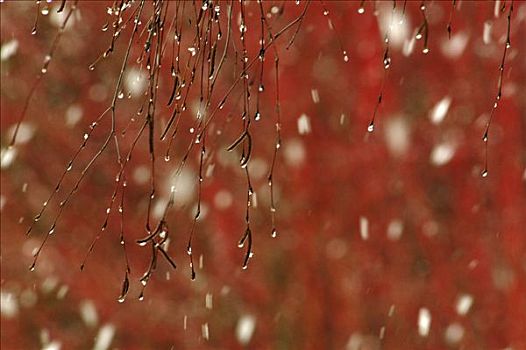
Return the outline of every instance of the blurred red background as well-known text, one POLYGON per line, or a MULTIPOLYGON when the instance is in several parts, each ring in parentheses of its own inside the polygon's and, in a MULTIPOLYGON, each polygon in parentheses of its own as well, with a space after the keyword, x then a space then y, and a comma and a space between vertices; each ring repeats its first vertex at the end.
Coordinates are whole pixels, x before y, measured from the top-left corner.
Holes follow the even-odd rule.
MULTIPOLYGON (((191 281, 186 246, 197 199, 198 152, 195 148, 179 180, 176 207, 168 215, 172 238, 169 251, 179 267, 174 272, 162 258, 145 291, 145 300, 139 302, 140 277, 148 265, 149 250, 132 242, 143 236, 149 192, 149 159, 147 137, 141 138, 127 171, 124 229, 131 269, 129 296, 123 304, 117 302, 126 265, 119 239, 119 216, 111 215, 109 224, 81 273, 79 267, 94 236, 100 231, 118 168, 113 144, 97 161, 64 212, 33 273, 28 270, 34 249, 42 242, 62 200, 107 135, 110 120, 100 123, 55 200, 27 238, 25 232, 80 144, 90 125, 109 105, 130 31, 117 44, 115 53, 91 71, 87 67, 108 47, 112 33, 99 30, 109 20, 106 9, 111 3, 81 1, 33 98, 13 152, 6 149, 25 101, 63 17, 55 12, 60 4, 40 4, 50 12, 40 16, 37 35, 31 35, 36 9, 34 2, 8 2, 1 4, 1 112, 2 160, 1 189, 2 309, 1 344, 3 349, 65 348, 176 349, 333 349, 526 349, 526 170, 526 118, 525 3, 516 1, 511 24, 511 46, 506 59, 502 97, 491 127, 488 151, 489 176, 483 179, 484 149, 482 137, 497 90, 498 69, 505 44, 508 8, 495 17, 495 3, 457 2, 452 18, 452 37, 446 33, 452 2, 426 2, 430 53, 422 54, 423 40, 413 40, 422 22, 420 3, 408 2, 403 23, 399 23, 403 2, 397 1, 390 43, 391 61, 373 134, 366 131, 383 82, 384 33, 391 20, 392 2, 365 2, 365 14, 358 14, 359 2, 312 3, 293 45, 286 50, 293 29, 279 38, 282 139, 275 175, 278 237, 272 239, 267 178, 274 147, 275 100, 273 50, 268 50, 265 65, 265 91, 261 95, 261 120, 253 124, 254 149, 249 169, 258 204, 250 210, 255 254, 246 272, 241 269, 244 251, 236 245, 245 228, 246 180, 236 155, 225 150, 239 136, 242 105, 236 102, 241 90, 236 89, 211 126, 214 135, 208 141, 207 173, 202 186, 202 216, 198 222, 193 250, 196 261, 203 260, 195 281, 191 281), (350 55, 345 63, 342 48, 350 55)), ((158 196, 154 201, 153 220, 170 192, 170 172, 177 167, 190 139, 187 131, 176 139, 170 162, 158 161, 158 196)), ((299 15, 306 3, 263 2, 275 33, 299 15)), ((122 143, 128 148, 141 123, 131 121, 142 101, 135 96, 118 104, 118 131, 130 125, 122 143)), ((259 49, 259 4, 246 3, 248 56, 255 57, 259 49)), ((167 65, 159 83, 158 121, 166 123, 172 111, 166 107, 172 84, 167 65)), ((231 85, 235 72, 232 50, 219 81, 221 94, 231 85)), ((198 108, 197 96, 190 96, 188 115, 198 108)), ((142 47, 139 43, 132 49, 131 68, 142 47)), ((184 117, 182 131, 194 125, 192 118, 184 117)), ((168 142, 158 142, 160 160, 168 142)), ((234 23, 232 34, 239 46, 239 31, 234 23)), ((236 24, 240 4, 234 3, 233 17, 236 24)), ((226 27, 226 4, 222 4, 222 24, 226 27)), ((149 3, 145 7, 145 21, 152 8, 149 3)))

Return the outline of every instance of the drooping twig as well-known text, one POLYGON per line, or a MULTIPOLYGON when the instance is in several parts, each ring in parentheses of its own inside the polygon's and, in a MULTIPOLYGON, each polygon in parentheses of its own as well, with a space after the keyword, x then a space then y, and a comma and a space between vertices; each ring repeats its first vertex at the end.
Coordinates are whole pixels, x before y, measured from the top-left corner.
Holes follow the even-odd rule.
MULTIPOLYGON (((47 73, 49 65, 53 57, 64 32, 67 24, 77 8, 78 0, 75 0, 63 21, 53 41, 50 49, 44 59, 44 63, 33 84, 25 100, 21 114, 15 128, 8 147, 11 148, 14 146, 21 125, 26 116, 29 105, 43 76, 47 73)), ((40 1, 37 1, 37 14, 35 23, 32 34, 36 34, 36 31, 40 5, 40 1)))
MULTIPOLYGON (((138 27, 138 21, 136 21, 135 26, 130 38, 127 49, 124 56, 120 72, 118 77, 112 102, 110 107, 111 115, 111 129, 103 144, 83 169, 74 186, 67 195, 65 199, 59 204, 59 209, 46 236, 34 255, 34 259, 32 265, 30 266, 30 270, 34 270, 39 256, 50 235, 54 233, 58 221, 65 207, 78 189, 87 172, 105 150, 115 133, 116 107, 118 97, 120 89, 127 63, 134 37, 138 27)), ((140 8, 137 14, 137 20, 140 16, 145 1, 141 1, 140 8)), ((89 135, 85 134, 84 139, 86 140, 89 135)))
MULTIPOLYGON (((491 123, 497 109, 500 100, 502 96, 502 90, 504 74, 505 66, 505 62, 508 50, 511 48, 511 19, 513 11, 513 0, 509 7, 507 18, 507 29, 506 40, 503 51, 501 62, 499 66, 499 76, 497 86, 497 91, 488 121, 482 138, 485 145, 485 153, 484 168, 480 175, 483 177, 488 177, 488 148, 489 134, 491 123)), ((505 10, 504 5, 501 9, 501 12, 505 10)))

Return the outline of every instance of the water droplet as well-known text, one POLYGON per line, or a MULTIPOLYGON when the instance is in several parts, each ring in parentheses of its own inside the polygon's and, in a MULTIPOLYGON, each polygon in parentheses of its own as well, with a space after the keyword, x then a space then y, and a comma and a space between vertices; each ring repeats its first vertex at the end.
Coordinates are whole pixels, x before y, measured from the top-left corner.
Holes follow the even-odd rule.
POLYGON ((84 140, 86 140, 90 137, 89 136, 86 132, 83 136, 84 140))
POLYGON ((384 68, 387 69, 390 67, 391 60, 390 57, 386 57, 383 62, 384 64, 384 68))
POLYGON ((93 64, 92 64, 87 68, 91 71, 93 71, 95 69, 95 65, 93 64))
POLYGON ((118 98, 121 99, 125 96, 124 95, 123 91, 120 91, 118 94, 118 98))
POLYGON ((264 90, 264 85, 262 84, 260 84, 258 88, 259 93, 260 92, 263 92, 264 90))
POLYGON ((482 177, 484 178, 488 176, 488 170, 486 169, 484 169, 481 174, 482 177))
POLYGON ((118 302, 120 303, 123 303, 125 301, 125 297, 123 296, 122 296, 118 298, 118 302))
POLYGON ((368 127, 367 130, 367 131, 371 133, 372 132, 374 131, 374 124, 375 123, 371 122, 368 127))
POLYGON ((30 265, 29 269, 31 272, 35 271, 35 262, 33 262, 31 266, 30 265))
POLYGON ((360 14, 364 14, 365 13, 365 9, 362 7, 361 7, 356 11, 360 14))
POLYGON ((164 159, 166 162, 170 161, 170 156, 169 155, 165 155, 164 159))
POLYGON ((245 24, 241 24, 239 28, 239 29, 241 33, 245 33, 247 30, 247 26, 245 24))
POLYGON ((260 112, 256 112, 254 119, 257 121, 261 119, 261 115, 260 112))
POLYGON ((329 12, 326 8, 323 12, 324 17, 325 16, 328 16, 329 14, 329 12))
POLYGON ((35 35, 37 32, 37 27, 36 26, 34 27, 33 28, 31 32, 32 35, 35 35))
POLYGON ((196 48, 192 47, 189 47, 188 50, 191 54, 193 56, 197 55, 196 54, 196 48))
POLYGON ((415 37, 418 41, 419 40, 422 38, 422 34, 421 33, 417 33, 415 37))
POLYGON ((47 68, 45 67, 44 66, 41 70, 42 74, 46 74, 47 72, 47 68))
POLYGON ((344 62, 348 62, 349 61, 349 57, 346 51, 343 51, 343 56, 344 62))
POLYGON ((142 247, 146 246, 148 242, 146 241, 142 241, 137 244, 142 247))
POLYGON ((429 52, 429 47, 428 49, 427 47, 422 50, 422 51, 424 54, 428 54, 429 52))
POLYGON ((50 229, 48 233, 50 235, 52 235, 54 233, 55 229, 54 227, 50 229))
POLYGON ((272 238, 276 238, 278 233, 277 234, 277 230, 274 228, 273 230, 272 228, 271 236, 272 238))
POLYGON ((42 15, 47 16, 49 13, 49 7, 46 6, 42 8, 41 13, 42 15))

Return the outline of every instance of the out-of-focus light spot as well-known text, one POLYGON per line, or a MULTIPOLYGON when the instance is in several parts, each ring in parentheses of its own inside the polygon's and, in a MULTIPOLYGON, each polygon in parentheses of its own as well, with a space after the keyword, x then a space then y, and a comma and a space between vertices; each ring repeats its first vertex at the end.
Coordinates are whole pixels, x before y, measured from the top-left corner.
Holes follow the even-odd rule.
POLYGON ((359 218, 360 228, 360 233, 362 240, 367 240, 369 237, 369 222, 367 218, 362 216, 359 218))
POLYGON ((311 89, 311 96, 314 103, 317 104, 320 102, 320 98, 319 93, 317 89, 311 89))
POLYGON ((464 52, 466 47, 469 40, 469 36, 463 32, 461 32, 456 34, 452 35, 450 39, 445 39, 442 41, 441 48, 443 55, 451 59, 459 58, 464 52))
POLYGON ((4 195, 0 195, 0 211, 2 211, 4 207, 7 200, 5 196, 4 195))
POLYGON ((60 299, 64 299, 67 294, 69 290, 69 286, 65 285, 62 285, 57 291, 56 298, 60 300, 60 299))
POLYGON ((205 308, 210 309, 210 311, 213 307, 213 294, 211 293, 207 293, 205 296, 205 308))
POLYGON ((18 40, 14 39, 9 40, 4 43, 3 43, 0 49, 0 61, 6 61, 11 57, 16 54, 19 45, 18 44, 18 40))
POLYGON ((5 148, 0 151, 0 167, 1 169, 5 169, 9 167, 13 162, 16 158, 17 152, 16 148, 12 147, 8 148, 5 148))
POLYGON ((429 237, 435 236, 439 231, 439 226, 437 223, 437 222, 431 220, 426 222, 425 222, 422 229, 423 233, 424 234, 429 237))
POLYGON ((292 138, 287 140, 284 144, 283 150, 285 161, 288 165, 293 166, 297 166, 301 165, 304 161, 306 157, 306 153, 304 145, 302 141, 296 138, 292 138))
POLYGON ((254 158, 250 160, 250 175, 254 180, 258 180, 266 176, 268 172, 268 168, 267 163, 264 159, 260 158, 254 158))
POLYGON ((501 4, 501 0, 496 0, 494 6, 494 17, 497 18, 499 17, 501 4))
POLYGON ((439 124, 443 121, 446 116, 452 101, 451 97, 447 96, 446 96, 437 102, 430 112, 429 117, 432 123, 435 124, 439 124))
MULTIPOLYGON (((34 135, 35 131, 36 128, 31 124, 30 123, 22 122, 19 126, 18 132, 16 138, 16 144, 24 144, 30 141, 34 135)), ((16 124, 10 127, 7 132, 8 139, 11 139, 16 129, 16 124)))
POLYGON ((179 204, 183 204, 188 203, 195 193, 194 190, 196 183, 196 174, 191 170, 185 167, 176 178, 170 181, 168 188, 171 186, 173 186, 175 194, 175 203, 179 204))
POLYGON ((245 345, 249 343, 253 335, 255 329, 256 323, 256 318, 251 315, 244 315, 239 318, 237 323, 236 330, 236 338, 241 345, 245 345))
POLYGON ((402 51, 402 54, 407 57, 411 55, 413 53, 416 41, 416 39, 414 35, 404 40, 402 51))
POLYGON ((380 340, 378 336, 370 334, 363 334, 359 332, 355 332, 351 334, 351 335, 345 347, 345 350, 352 350, 375 349, 380 349, 381 347, 380 340))
POLYGON ((42 350, 60 350, 62 345, 60 341, 55 340, 50 342, 49 342, 45 344, 42 346, 42 350))
POLYGON ((493 267, 492 272, 492 277, 494 286, 499 290, 506 291, 513 285, 515 278, 515 274, 513 270, 506 266, 502 265, 498 265, 493 267))
POLYGON ((146 183, 147 183, 150 178, 150 171, 148 167, 143 165, 136 167, 133 172, 133 179, 137 184, 142 185, 146 183))
MULTIPOLYGON (((70 10, 70 9, 66 7, 62 12, 58 13, 56 8, 52 9, 50 12, 49 20, 51 24, 58 28, 60 28, 63 24, 70 10)), ((76 18, 80 13, 78 8, 77 8, 73 16, 70 17, 65 28, 65 30, 72 28, 77 18, 76 18)))
POLYGON ((27 308, 33 307, 36 303, 38 298, 37 299, 37 294, 32 290, 28 288, 28 289, 23 290, 20 294, 20 305, 27 308))
POLYGON ((109 348, 114 337, 115 331, 115 326, 111 324, 106 324, 100 328, 97 335, 95 339, 95 343, 93 349, 94 350, 106 350, 109 348))
POLYGON ((401 10, 392 11, 392 6, 387 3, 378 3, 381 7, 378 18, 378 22, 380 29, 380 33, 383 40, 386 33, 388 34, 388 38, 391 48, 398 49, 402 47, 409 34, 410 22, 409 13, 402 14, 401 10))
POLYGON ((491 38, 492 26, 492 22, 490 21, 486 21, 484 22, 483 31, 483 43, 487 45, 491 43, 492 39, 491 38))
POLYGON ((71 104, 66 111, 65 116, 66 125, 69 127, 73 127, 74 126, 82 119, 83 115, 83 110, 81 106, 77 104, 71 104))
POLYGON ((336 238, 329 240, 329 241, 326 246, 326 253, 329 258, 334 259, 340 259, 344 257, 347 252, 347 244, 344 240, 337 238, 336 238))
POLYGON ((89 327, 93 327, 97 325, 98 321, 98 315, 94 302, 90 300, 84 300, 80 302, 80 313, 81 317, 85 324, 89 327))
POLYGON ((209 335, 210 337, 209 331, 209 327, 208 323, 203 323, 201 327, 202 332, 202 336, 204 340, 209 340, 209 335))
POLYGON ((253 208, 257 208, 258 204, 257 197, 257 192, 253 192, 251 196, 250 197, 250 206, 253 208))
POLYGON ((407 153, 410 145, 409 135, 410 131, 407 123, 403 117, 399 117, 387 119, 384 130, 386 143, 388 149, 394 157, 398 157, 402 156, 407 153))
POLYGON ((458 344, 462 339, 464 335, 464 328, 461 324, 457 323, 453 323, 447 326, 444 336, 445 340, 445 341, 452 346, 458 344))
POLYGON ((214 204, 217 209, 224 210, 228 208, 232 205, 233 201, 233 197, 231 193, 229 191, 223 190, 219 190, 214 197, 214 204))
POLYGON ((430 160, 433 165, 437 166, 441 166, 447 164, 453 157, 455 153, 455 146, 451 143, 443 143, 435 146, 432 151, 430 156, 430 160))
POLYGON ((14 293, 1 291, 0 294, 0 312, 3 318, 11 318, 15 317, 18 313, 19 309, 18 304, 18 302, 14 293))
POLYGON ((474 300, 473 296, 472 296, 468 294, 463 294, 458 297, 456 305, 456 312, 460 315, 466 315, 469 311, 472 305, 474 300))
POLYGON ((403 223, 402 221, 398 219, 393 219, 389 224, 387 230, 387 238, 392 241, 395 241, 399 240, 402 235, 403 231, 403 223))
POLYGON ((303 135, 310 133, 311 131, 311 126, 309 117, 305 114, 303 114, 298 118, 297 123, 298 134, 303 135))
POLYGON ((138 96, 143 93, 146 87, 147 80, 147 76, 145 72, 138 69, 134 67, 134 68, 130 69, 126 74, 125 83, 126 90, 130 92, 134 96, 138 96))
POLYGON ((431 315, 430 311, 426 308, 420 308, 418 318, 418 331, 419 335, 423 337, 427 337, 429 333, 431 324, 431 315))

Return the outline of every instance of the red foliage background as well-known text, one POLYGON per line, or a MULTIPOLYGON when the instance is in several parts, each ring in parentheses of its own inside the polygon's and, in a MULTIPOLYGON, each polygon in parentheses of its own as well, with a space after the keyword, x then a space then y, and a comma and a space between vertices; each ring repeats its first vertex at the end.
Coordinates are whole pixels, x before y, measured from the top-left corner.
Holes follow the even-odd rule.
MULTIPOLYGON (((162 260, 141 302, 137 298, 140 287, 138 280, 147 266, 148 249, 130 243, 142 237, 150 184, 141 180, 141 169, 149 165, 147 139, 142 137, 129 167, 125 207, 125 229, 132 271, 132 291, 124 304, 117 303, 124 270, 118 218, 112 218, 82 273, 78 268, 93 237, 99 232, 118 168, 114 148, 105 152, 88 174, 75 198, 67 207, 34 272, 28 272, 33 249, 40 244, 58 207, 54 202, 29 238, 24 235, 32 217, 37 213, 79 144, 90 123, 108 106, 119 68, 126 39, 119 42, 115 54, 90 71, 86 68, 107 48, 111 34, 99 31, 107 20, 106 3, 81 1, 74 24, 68 27, 47 72, 30 105, 25 125, 32 130, 30 142, 16 145, 16 159, 1 171, 2 318, 1 339, 2 349, 31 349, 41 347, 46 334, 65 348, 92 348, 102 324, 115 327, 112 349, 208 348, 301 349, 433 349, 454 348, 475 349, 526 348, 526 172, 526 87, 525 40, 526 3, 516 2, 511 25, 511 47, 507 56, 502 98, 493 121, 488 151, 489 177, 480 177, 484 162, 484 145, 481 139, 497 89, 498 70, 504 46, 507 10, 495 18, 493 3, 459 2, 453 14, 453 36, 448 40, 447 31, 451 2, 427 2, 430 53, 422 54, 422 41, 416 41, 414 51, 404 54, 403 45, 391 44, 391 65, 373 134, 366 131, 383 81, 383 34, 378 22, 390 13, 391 3, 366 3, 365 14, 358 14, 359 2, 326 2, 329 16, 323 16, 323 4, 313 2, 292 48, 284 49, 293 31, 278 39, 283 139, 276 171, 278 238, 271 238, 267 179, 274 143, 274 72, 270 49, 265 65, 265 91, 262 95, 262 119, 254 128, 255 148, 250 169, 259 204, 251 210, 255 255, 246 271, 240 270, 244 252, 235 246, 244 229, 246 179, 235 157, 224 150, 239 134, 240 105, 235 103, 235 93, 212 127, 222 132, 210 140, 212 175, 204 179, 202 200, 207 212, 197 225, 194 255, 204 260, 195 281, 190 280, 185 250, 196 200, 198 152, 192 153, 184 186, 190 188, 188 200, 180 202, 169 218, 173 237, 169 251, 179 266, 175 272, 162 260), (249 315, 256 321, 253 336, 245 346, 235 334, 241 318, 249 315), (444 121, 436 124, 429 119, 432 108, 446 96, 452 101, 444 121), (427 337, 418 333, 418 318, 423 307, 429 311, 432 320, 427 337), (73 104, 82 110, 83 118, 77 125, 67 125, 65 116, 73 104), (91 323, 80 317, 87 301, 96 308, 97 320, 91 323), (297 124, 302 113, 309 117, 312 132, 299 135, 297 124), (458 312, 459 299, 473 301, 466 313, 458 312), (362 239, 360 223, 368 225, 368 239, 362 239), (344 62, 337 36, 351 59, 344 62), (489 41, 483 41, 484 26, 491 26, 489 41), (318 92, 319 104, 311 97, 318 92), (336 31, 327 26, 330 18, 336 31), (208 326, 209 340, 203 335, 208 326)), ((52 4, 50 15, 41 16, 37 35, 31 36, 35 7, 33 2, 7 2, 0 5, 2 45, 16 38, 19 50, 1 63, 1 130, 3 151, 57 28, 53 23, 57 4, 52 4)), ((177 140, 172 160, 159 165, 160 197, 169 192, 168 175, 178 164, 189 139, 187 135, 177 140)), ((259 49, 259 12, 255 1, 247 4, 249 55, 254 58, 259 49)), ((298 16, 305 4, 286 3, 282 16, 273 15, 271 22, 276 31, 298 16)), ((422 22, 418 3, 406 4, 407 45, 422 22)), ((85 165, 104 140, 109 123, 105 121, 94 134, 92 142, 78 160, 85 165)), ((140 105, 136 97, 118 104, 119 126, 122 131, 140 105)), ((230 54, 222 84, 223 92, 233 80, 233 59, 230 54)), ((168 100, 171 82, 160 80, 160 101, 168 100)), ((71 188, 80 172, 80 164, 66 178, 63 188, 71 188)), ((123 144, 128 144, 140 125, 132 122, 123 144)), ((166 122, 171 111, 159 107, 158 119, 166 122)), ((263 3, 268 11, 279 3, 263 3)), ((183 129, 193 125, 189 117, 183 129)), ((137 58, 140 46, 131 51, 137 58)))

